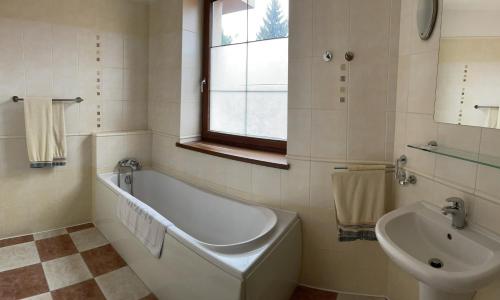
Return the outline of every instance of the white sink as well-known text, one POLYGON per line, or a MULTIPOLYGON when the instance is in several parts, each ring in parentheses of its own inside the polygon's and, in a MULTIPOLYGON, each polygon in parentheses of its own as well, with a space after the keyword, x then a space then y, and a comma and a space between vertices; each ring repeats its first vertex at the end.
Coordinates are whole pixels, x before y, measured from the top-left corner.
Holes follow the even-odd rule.
POLYGON ((420 300, 467 300, 472 298, 476 290, 490 282, 494 277, 500 273, 500 237, 476 227, 468 226, 462 230, 452 228, 450 218, 442 215, 437 207, 420 202, 412 205, 400 208, 385 215, 376 224, 376 234, 381 246, 389 257, 400 267, 420 281, 420 300), (435 258, 434 267, 430 265, 429 260, 435 258), (441 261, 442 266, 438 268, 441 261))

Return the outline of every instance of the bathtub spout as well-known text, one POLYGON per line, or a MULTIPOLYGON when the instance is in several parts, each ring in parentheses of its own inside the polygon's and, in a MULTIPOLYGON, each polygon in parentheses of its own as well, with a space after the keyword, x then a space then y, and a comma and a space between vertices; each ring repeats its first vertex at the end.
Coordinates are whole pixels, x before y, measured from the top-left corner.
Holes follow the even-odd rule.
POLYGON ((140 170, 142 167, 139 161, 138 161, 134 159, 123 159, 119 161, 117 165, 118 173, 117 181, 118 187, 121 187, 121 177, 122 171, 124 168, 129 169, 131 174, 129 178, 128 175, 125 179, 127 184, 130 184, 131 188, 130 193, 132 195, 134 195, 133 184, 133 175, 134 171, 140 170))

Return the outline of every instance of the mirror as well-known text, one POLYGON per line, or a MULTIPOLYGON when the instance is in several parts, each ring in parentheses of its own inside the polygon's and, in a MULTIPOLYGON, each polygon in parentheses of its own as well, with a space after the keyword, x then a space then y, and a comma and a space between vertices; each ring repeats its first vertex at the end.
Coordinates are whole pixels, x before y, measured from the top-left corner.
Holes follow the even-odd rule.
POLYGON ((438 0, 419 0, 418 4, 417 13, 417 26, 420 38, 423 40, 428 40, 431 36, 435 26, 438 8, 438 0))
POLYGON ((434 118, 437 122, 493 128, 500 128, 499 108, 500 104, 500 0, 443 0, 442 22, 436 95, 435 114, 434 118))

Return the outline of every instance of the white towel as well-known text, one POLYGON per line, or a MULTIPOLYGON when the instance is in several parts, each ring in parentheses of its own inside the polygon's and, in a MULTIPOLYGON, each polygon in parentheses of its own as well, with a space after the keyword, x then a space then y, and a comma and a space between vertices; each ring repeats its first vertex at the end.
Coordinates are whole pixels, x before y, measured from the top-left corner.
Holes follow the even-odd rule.
POLYGON ((161 256, 167 226, 172 224, 164 224, 155 217, 156 212, 142 203, 131 200, 120 194, 117 209, 117 215, 125 227, 138 238, 151 253, 153 255, 158 258, 161 256))
POLYGON ((368 166, 350 166, 347 171, 336 172, 332 174, 333 190, 340 241, 350 241, 358 239, 367 240, 377 240, 374 231, 375 223, 386 212, 385 193, 386 189, 385 182, 386 174, 385 165, 377 166, 372 165, 368 166))
POLYGON ((29 160, 32 168, 39 168, 51 166, 54 156, 54 150, 55 148, 53 136, 53 123, 52 100, 51 98, 25 97, 24 102, 25 127, 27 148, 29 160))
POLYGON ((53 128, 54 150, 54 159, 53 166, 61 166, 66 164, 66 160, 67 154, 65 121, 64 103, 60 102, 60 103, 55 102, 52 109, 53 113, 53 128))

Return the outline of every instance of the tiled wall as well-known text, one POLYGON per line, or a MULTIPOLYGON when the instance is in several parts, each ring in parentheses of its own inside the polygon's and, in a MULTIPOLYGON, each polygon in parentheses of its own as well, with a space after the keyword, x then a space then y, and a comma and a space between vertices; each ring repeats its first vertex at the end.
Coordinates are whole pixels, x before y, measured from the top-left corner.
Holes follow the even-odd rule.
MULTIPOLYGON (((466 200, 469 211, 468 217, 470 222, 494 231, 500 234, 500 191, 498 183, 500 179, 500 171, 475 164, 406 148, 407 144, 424 144, 434 139, 441 145, 479 153, 498 156, 500 152, 500 130, 435 123, 433 120, 440 32, 440 19, 431 39, 426 42, 420 41, 416 28, 416 0, 402 0, 399 57, 399 63, 396 114, 395 157, 405 153, 408 157, 408 169, 417 173, 418 182, 415 186, 396 187, 396 200, 398 205, 405 205, 423 200, 439 206, 445 206, 445 199, 451 196, 457 196, 466 200)), ((389 295, 392 300, 417 300, 417 282, 392 264, 389 267, 389 295)), ((474 299, 497 299, 500 294, 500 280, 496 280, 493 284, 480 291, 474 299)))
POLYGON ((0 238, 88 221, 90 217, 91 153, 90 132, 142 129, 147 129, 148 21, 148 4, 123 0, 5 0, 0 3, 0 238), (23 103, 13 103, 10 97, 14 96, 46 96, 56 98, 70 98, 81 97, 86 100, 79 104, 67 104, 66 109, 66 126, 68 134, 68 165, 54 170, 29 170, 24 135, 23 103))
POLYGON ((199 51, 199 14, 201 0, 175 0, 155 2, 151 7, 150 32, 150 55, 149 124, 153 132, 153 166, 157 169, 176 175, 203 187, 241 199, 297 211, 302 219, 304 236, 302 283, 323 288, 378 294, 386 294, 387 259, 376 243, 360 242, 339 244, 336 240, 336 229, 330 179, 330 175, 335 165, 351 161, 383 162, 392 161, 399 21, 399 0, 291 0, 290 10, 289 129, 288 152, 291 169, 286 171, 233 161, 202 154, 175 147, 175 141, 199 135, 199 78, 200 62, 192 56, 202 57, 199 51), (344 54, 349 48, 356 54, 355 60, 343 70, 344 54), (334 51, 334 62, 327 63, 320 60, 324 50, 334 51), (342 75, 346 76, 346 83, 339 80, 342 75), (341 102, 340 97, 346 97, 346 102, 341 102))

